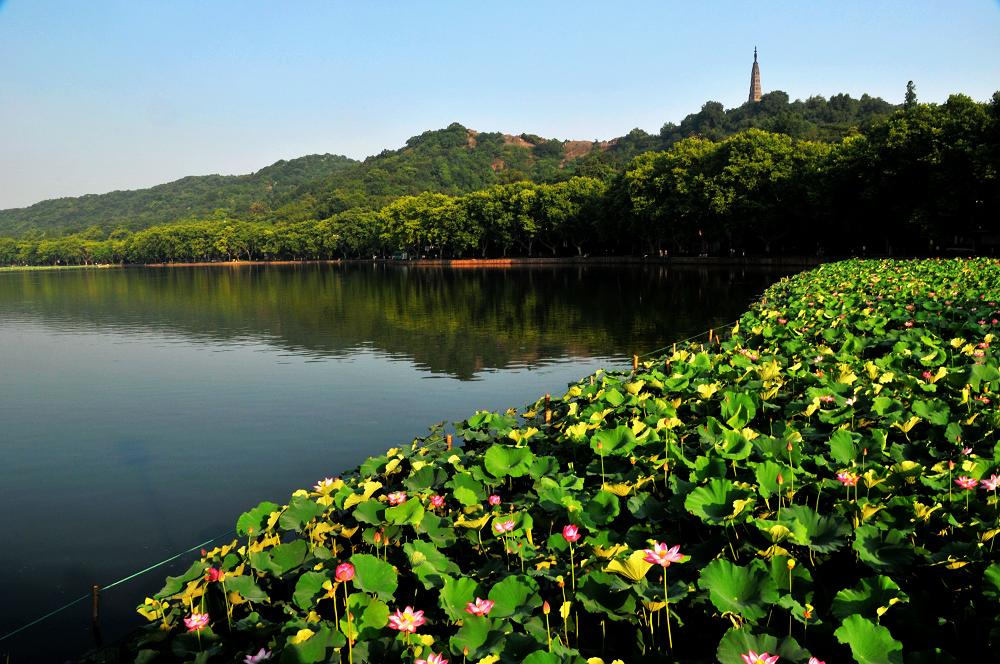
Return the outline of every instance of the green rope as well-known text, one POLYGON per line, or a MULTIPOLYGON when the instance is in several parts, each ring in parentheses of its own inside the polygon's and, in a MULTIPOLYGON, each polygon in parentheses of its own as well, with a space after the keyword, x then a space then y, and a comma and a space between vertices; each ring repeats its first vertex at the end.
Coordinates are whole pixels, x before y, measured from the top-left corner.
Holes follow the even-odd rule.
MULTIPOLYGON (((234 528, 226 532, 203 542, 139 571, 106 585, 102 589, 107 590, 115 587, 182 557, 234 532, 234 528)), ((85 594, 58 608, 53 610, 34 620, 0 637, 1 642, 37 624, 46 620, 91 597, 91 594, 85 594)))

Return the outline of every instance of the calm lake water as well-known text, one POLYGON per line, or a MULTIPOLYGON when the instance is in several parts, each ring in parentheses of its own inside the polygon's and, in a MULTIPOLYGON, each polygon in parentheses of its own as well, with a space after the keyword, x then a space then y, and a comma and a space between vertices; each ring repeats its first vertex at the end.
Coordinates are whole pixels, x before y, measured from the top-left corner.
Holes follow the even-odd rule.
MULTIPOLYGON (((547 392, 562 394, 567 384, 601 367, 627 366, 632 353, 643 353, 735 319, 766 286, 787 272, 758 269, 599 266, 458 270, 370 265, 305 265, 84 270, 0 273, 0 494, 7 515, 0 555, 0 636, 100 585, 104 586, 232 528, 239 514, 264 499, 284 503, 292 491, 354 467, 367 456, 423 434, 434 422, 461 420, 477 410, 519 407, 547 392)), ((13 663, 59 661, 92 647, 89 599, 0 643, 0 654, 13 654, 13 663)), ((133 608, 162 585, 165 575, 189 567, 192 555, 107 591, 102 598, 103 638, 111 641, 141 622, 133 608)))

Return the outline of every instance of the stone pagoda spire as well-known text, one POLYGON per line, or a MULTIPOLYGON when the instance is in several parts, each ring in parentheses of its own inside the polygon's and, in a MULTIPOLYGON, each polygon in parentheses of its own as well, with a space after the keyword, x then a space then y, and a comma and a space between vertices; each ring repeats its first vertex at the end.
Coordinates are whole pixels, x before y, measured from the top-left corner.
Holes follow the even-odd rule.
POLYGON ((748 102, 759 102, 761 98, 761 91, 760 72, 757 57, 757 49, 755 46, 754 53, 754 61, 752 66, 750 92, 748 102))

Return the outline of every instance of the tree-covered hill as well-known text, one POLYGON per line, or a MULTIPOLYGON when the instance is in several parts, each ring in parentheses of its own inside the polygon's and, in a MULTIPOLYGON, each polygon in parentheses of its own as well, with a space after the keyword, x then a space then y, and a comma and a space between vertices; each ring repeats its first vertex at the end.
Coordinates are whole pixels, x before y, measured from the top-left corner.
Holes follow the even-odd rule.
POLYGON ((843 95, 790 102, 786 93, 778 91, 765 95, 761 102, 726 110, 719 102, 709 102, 678 125, 667 123, 657 135, 637 129, 620 138, 607 141, 552 140, 529 134, 479 133, 457 123, 413 137, 401 149, 384 151, 361 162, 334 155, 313 155, 274 164, 252 174, 236 176, 193 176, 147 189, 47 200, 25 208, 0 210, 0 236, 49 237, 81 233, 89 239, 102 239, 118 229, 136 230, 166 223, 220 217, 287 223, 324 219, 353 208, 378 209, 399 196, 433 192, 455 195, 518 181, 553 182, 580 175, 609 179, 639 153, 668 148, 681 139, 698 135, 715 141, 752 127, 788 134, 797 139, 836 140, 889 114, 895 107, 881 99, 843 95))

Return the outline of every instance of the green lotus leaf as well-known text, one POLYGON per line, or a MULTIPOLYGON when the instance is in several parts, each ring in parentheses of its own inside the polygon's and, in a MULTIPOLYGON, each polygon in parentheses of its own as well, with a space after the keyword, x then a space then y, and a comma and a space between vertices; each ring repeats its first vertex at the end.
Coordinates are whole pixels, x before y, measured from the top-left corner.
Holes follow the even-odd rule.
POLYGON ((393 566, 369 554, 355 554, 350 561, 355 567, 356 575, 353 582, 362 590, 369 593, 378 595, 382 599, 388 600, 392 598, 398 584, 397 572, 393 566))
POLYGON ((712 524, 722 524, 733 520, 742 513, 747 506, 745 502, 751 497, 748 491, 736 488, 732 482, 726 479, 714 479, 709 481, 707 485, 694 489, 685 500, 685 508, 706 522, 712 524))
POLYGON ((793 662, 804 662, 809 658, 809 653, 803 650, 794 638, 788 637, 779 642, 776 637, 765 634, 755 635, 748 629, 731 628, 721 639, 716 652, 716 657, 721 664, 745 664, 742 656, 750 651, 780 656, 781 660, 793 662))
POLYGON ((908 601, 908 597, 890 577, 881 576, 862 579, 853 589, 842 589, 835 596, 831 606, 831 613, 841 619, 854 615, 858 615, 878 621, 885 612, 896 603, 908 601))
POLYGON ((344 635, 324 624, 321 624, 310 630, 314 633, 306 639, 296 643, 291 642, 296 638, 294 634, 288 638, 285 648, 282 654, 282 661, 288 660, 300 664, 314 664, 327 661, 327 650, 331 648, 339 648, 347 645, 344 635))
POLYGON ((949 406, 944 402, 938 399, 931 400, 918 400, 914 401, 911 408, 914 414, 933 424, 940 426, 944 426, 948 424, 950 420, 951 414, 949 406))
POLYGON ((412 571, 427 589, 440 588, 443 584, 445 575, 461 573, 459 567, 431 543, 416 540, 406 543, 403 547, 411 566, 412 571))
POLYGON ((423 467, 412 473, 408 478, 404 480, 404 484, 410 492, 417 493, 429 489, 442 480, 444 475, 443 471, 428 465, 423 467))
POLYGON ((756 415, 757 407, 750 393, 725 391, 722 396, 722 415, 729 427, 736 430, 746 427, 756 415))
POLYGON ((355 640, 360 639, 371 639, 378 638, 383 630, 387 625, 390 612, 389 607, 382 601, 364 593, 355 592, 349 596, 348 603, 352 618, 349 627, 347 624, 346 615, 341 617, 341 627, 349 637, 355 640))
POLYGON ((759 491, 764 498, 768 498, 796 485, 795 478, 795 472, 787 466, 770 461, 757 464, 755 471, 759 491), (777 483, 780 475, 782 484, 777 483))
POLYGON ((356 520, 361 523, 367 523, 373 525, 379 525, 385 522, 386 505, 380 501, 371 499, 358 504, 353 513, 356 520))
POLYGON ((871 525, 862 525, 855 529, 855 540, 853 546, 854 551, 858 554, 860 560, 879 572, 892 573, 905 568, 912 564, 918 555, 904 533, 898 530, 890 530, 884 533, 871 525))
POLYGON ((528 448, 495 444, 486 450, 484 458, 484 465, 487 471, 496 478, 513 477, 522 477, 528 473, 534 460, 534 456, 528 448))
POLYGON ((842 548, 846 543, 846 537, 850 532, 850 525, 837 517, 822 516, 806 505, 791 505, 782 510, 780 523, 791 530, 793 541, 820 553, 828 553, 842 548))
POLYGON ((593 498, 585 504, 583 513, 587 515, 590 525, 606 525, 615 519, 618 515, 620 511, 620 505, 619 498, 611 492, 601 490, 593 498))
POLYGON ((490 589, 488 596, 495 604, 490 614, 493 618, 505 618, 516 615, 527 615, 543 603, 538 593, 538 583, 530 577, 523 575, 513 575, 505 578, 490 589))
POLYGON ((205 574, 206 566, 203 562, 196 561, 182 574, 178 576, 168 576, 165 585, 160 591, 156 593, 155 598, 160 599, 166 598, 176 594, 182 590, 188 582, 203 576, 205 574))
POLYGON ((386 522, 395 525, 415 525, 419 523, 425 514, 425 509, 421 503, 414 497, 399 505, 387 508, 384 513, 386 522))
POLYGON ((833 460, 842 465, 847 465, 853 462, 859 455, 859 448, 858 444, 861 439, 861 435, 842 429, 833 434, 829 441, 830 456, 833 460))
MULTIPOLYGON (((296 583, 293 595, 293 602, 300 608, 306 611, 312 610, 315 604, 316 597, 322 592, 325 593, 322 587, 324 583, 330 579, 329 574, 324 572, 309 571, 300 576, 296 583)), ((227 589, 231 588, 231 583, 227 578, 227 589)))
POLYGON ((440 606, 453 621, 461 620, 469 615, 465 610, 468 603, 474 601, 478 586, 476 581, 467 577, 456 577, 444 576, 441 590, 438 596, 440 606))
POLYGON ((271 549, 251 554, 251 564, 257 571, 269 572, 280 577, 303 563, 308 550, 308 544, 303 540, 295 540, 288 543, 278 545, 271 549))
POLYGON ((853 615, 846 618, 834 634, 838 641, 849 646, 856 662, 860 664, 902 664, 902 644, 894 639, 888 629, 876 624, 865 618, 858 615, 853 615))
POLYGON ((618 577, 608 573, 593 571, 578 578, 577 591, 576 596, 586 610, 596 614, 602 614, 613 620, 629 620, 636 610, 636 597, 631 590, 631 586, 618 577))
POLYGON ((607 456, 625 456, 629 455, 638 442, 632 430, 626 426, 618 426, 613 429, 604 429, 596 432, 590 439, 590 447, 595 453, 607 456))
POLYGON ((282 513, 279 519, 278 523, 283 530, 293 530, 297 532, 301 532, 304 526, 325 511, 326 507, 315 502, 307 497, 299 495, 293 497, 288 506, 282 513))
POLYGON ((470 656, 474 658, 478 657, 478 651, 488 640, 494 621, 487 617, 465 614, 462 625, 455 635, 451 637, 450 646, 453 654, 461 655, 467 650, 470 656))
POLYGON ((259 535, 263 530, 271 513, 279 510, 280 506, 272 502, 264 501, 251 510, 242 514, 238 519, 236 528, 237 534, 241 537, 245 537, 249 535, 259 535))
POLYGON ((552 653, 541 650, 537 650, 521 660, 521 664, 558 664, 564 660, 552 653))
POLYGON ((708 564, 701 572, 698 582, 699 587, 707 591, 713 604, 718 610, 737 614, 750 621, 756 621, 766 616, 768 607, 778 600, 778 590, 761 560, 755 560, 748 566, 739 566, 722 559, 717 559, 708 564))
POLYGON ((610 389, 606 389, 603 395, 603 400, 614 409, 624 403, 626 397, 617 389, 611 388, 610 389))

